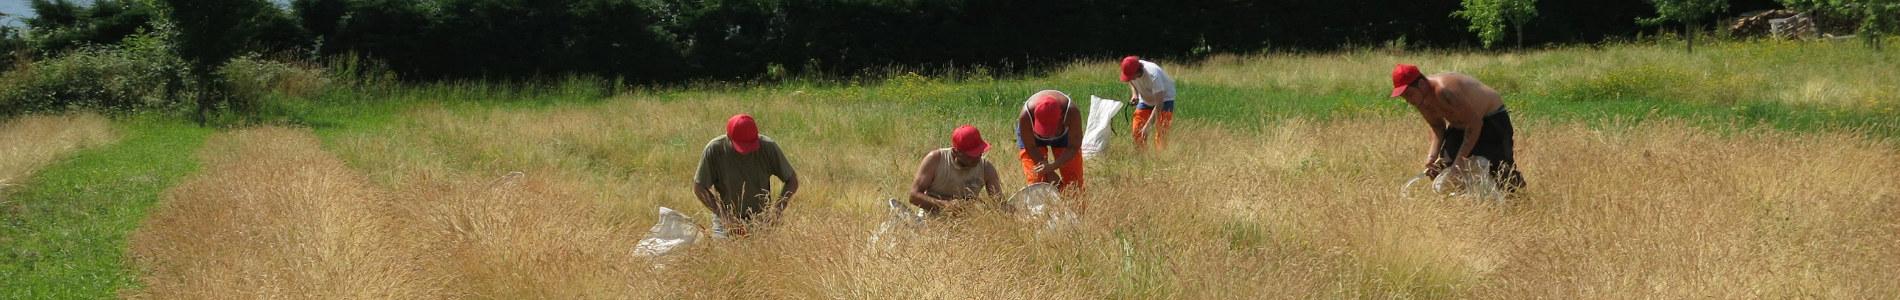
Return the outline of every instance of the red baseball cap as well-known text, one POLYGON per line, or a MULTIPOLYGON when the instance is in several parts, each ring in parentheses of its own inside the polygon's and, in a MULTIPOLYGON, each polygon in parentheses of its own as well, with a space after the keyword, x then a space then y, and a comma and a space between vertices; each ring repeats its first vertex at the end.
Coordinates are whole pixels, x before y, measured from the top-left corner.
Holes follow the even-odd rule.
POLYGON ((727 123, 726 128, 727 136, 734 149, 741 154, 748 154, 758 149, 760 145, 760 135, 754 119, 747 114, 740 114, 730 117, 727 123))
POLYGON ((1410 86, 1410 84, 1423 76, 1416 66, 1407 64, 1397 64, 1391 73, 1391 78, 1394 88, 1389 97, 1398 97, 1406 91, 1410 86))
POLYGON ((1142 65, 1138 57, 1130 55, 1123 58, 1120 63, 1120 81, 1127 82, 1133 79, 1142 72, 1142 65))
POLYGON ((1039 92, 1035 97, 1035 104, 1032 111, 1034 120, 1032 128, 1035 134, 1047 137, 1064 133, 1067 125, 1063 122, 1067 112, 1068 103, 1062 93, 1051 91, 1039 92))
POLYGON ((966 124, 956 128, 953 132, 952 141, 953 149, 966 155, 976 157, 982 157, 991 146, 987 142, 983 140, 979 131, 977 128, 966 124))

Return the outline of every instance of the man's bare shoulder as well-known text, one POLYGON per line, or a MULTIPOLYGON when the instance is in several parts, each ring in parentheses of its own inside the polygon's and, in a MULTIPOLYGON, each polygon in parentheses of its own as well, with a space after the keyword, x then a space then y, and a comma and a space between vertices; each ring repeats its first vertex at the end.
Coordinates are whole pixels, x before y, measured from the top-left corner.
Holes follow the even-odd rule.
POLYGON ((1449 96, 1461 101, 1490 102, 1497 100, 1498 92, 1474 77, 1465 74, 1450 72, 1433 75, 1433 80, 1440 85, 1441 97, 1449 96))

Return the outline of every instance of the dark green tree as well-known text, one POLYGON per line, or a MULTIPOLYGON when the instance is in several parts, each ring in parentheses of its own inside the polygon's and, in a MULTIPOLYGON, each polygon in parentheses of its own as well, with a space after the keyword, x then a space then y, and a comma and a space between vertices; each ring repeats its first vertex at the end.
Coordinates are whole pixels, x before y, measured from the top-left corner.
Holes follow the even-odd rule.
POLYGON ((1728 9, 1728 0, 1648 0, 1656 9, 1657 17, 1639 19, 1639 23, 1651 25, 1657 25, 1672 22, 1677 22, 1684 25, 1686 39, 1686 48, 1688 52, 1693 52, 1695 33, 1700 21, 1712 14, 1728 9))
POLYGON ((1467 29, 1479 36, 1485 48, 1489 48, 1502 38, 1507 29, 1515 31, 1516 45, 1522 48, 1523 38, 1523 27, 1538 15, 1537 0, 1462 0, 1463 8, 1452 15, 1471 22, 1467 29))
POLYGON ((24 20, 31 31, 31 43, 36 53, 44 55, 54 55, 86 45, 105 45, 116 44, 125 38, 141 31, 150 29, 151 22, 156 16, 156 10, 149 1, 133 0, 96 0, 89 6, 82 6, 73 2, 62 0, 57 1, 35 0, 30 4, 38 16, 24 20))
POLYGON ((236 110, 247 110, 246 101, 227 101, 214 73, 221 64, 242 53, 255 52, 286 46, 282 40, 286 36, 294 36, 295 26, 283 26, 291 23, 285 12, 263 0, 160 0, 168 16, 176 25, 179 35, 177 43, 178 54, 190 65, 189 72, 198 85, 196 103, 195 118, 201 125, 208 121, 209 114, 218 109, 218 102, 223 101, 236 110))

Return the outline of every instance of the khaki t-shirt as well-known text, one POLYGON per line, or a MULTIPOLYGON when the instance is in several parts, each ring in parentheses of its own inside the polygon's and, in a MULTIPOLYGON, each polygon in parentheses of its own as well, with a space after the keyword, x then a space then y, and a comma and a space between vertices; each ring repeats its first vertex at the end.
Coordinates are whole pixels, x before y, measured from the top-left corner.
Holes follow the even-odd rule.
POLYGON ((696 183, 711 186, 720 204, 739 218, 749 219, 751 215, 764 210, 768 201, 772 198, 770 177, 777 176, 781 181, 794 180, 797 176, 780 149, 773 140, 762 135, 760 139, 760 147, 752 153, 740 154, 732 146, 727 136, 722 135, 711 140, 705 147, 695 178, 696 183))

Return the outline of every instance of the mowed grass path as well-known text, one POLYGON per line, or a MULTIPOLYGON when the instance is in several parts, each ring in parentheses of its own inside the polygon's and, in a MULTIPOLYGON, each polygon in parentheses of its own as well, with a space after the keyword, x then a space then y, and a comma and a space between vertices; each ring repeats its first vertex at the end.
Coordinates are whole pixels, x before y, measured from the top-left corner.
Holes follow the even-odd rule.
POLYGON ((134 286, 137 272, 125 259, 126 235, 145 218, 147 208, 158 202, 163 191, 172 187, 176 180, 197 170, 196 160, 191 154, 213 130, 178 121, 140 118, 122 121, 116 126, 122 138, 115 144, 80 151, 62 162, 46 168, 20 186, 7 190, 5 207, 0 207, 5 222, 0 227, 0 287, 0 298, 35 299, 114 298, 121 289, 134 286))

